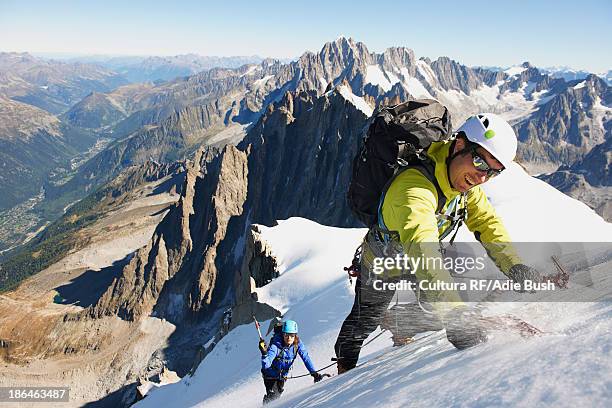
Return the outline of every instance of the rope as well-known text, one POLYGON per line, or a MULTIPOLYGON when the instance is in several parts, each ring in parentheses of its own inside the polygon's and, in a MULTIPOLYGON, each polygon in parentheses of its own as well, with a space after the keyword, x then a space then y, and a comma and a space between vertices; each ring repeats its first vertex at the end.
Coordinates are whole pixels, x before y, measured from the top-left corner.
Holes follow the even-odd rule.
MULTIPOLYGON (((432 336, 439 333, 439 331, 434 331, 408 344, 412 345, 432 336)), ((387 330, 383 329, 379 334, 366 343, 359 348, 365 347, 381 335, 387 330)), ((315 371, 316 372, 322 371, 333 366, 337 364, 337 361, 335 361, 330 364, 320 369, 315 371)), ((310 373, 297 376, 288 377, 285 379, 293 379, 305 377, 311 375, 310 373)), ((362 366, 366 362, 356 365, 356 367, 362 366)), ((324 376, 327 376, 332 377, 328 374, 324 374, 324 376)))
MULTIPOLYGON (((337 364, 337 361, 334 361, 334 362, 320 369, 315 371, 316 372, 322 371, 333 366, 337 364)), ((287 377, 287 379, 292 379, 304 377, 311 375, 311 373, 307 373, 309 374, 305 374, 297 376, 287 377)))
MULTIPOLYGON (((372 342, 382 335, 385 331, 388 331, 386 329, 382 329, 381 333, 380 333, 370 340, 358 348, 360 348, 360 349, 365 347, 372 342)), ((333 366, 337 364, 337 361, 334 361, 334 362, 320 369, 315 371, 316 372, 322 371, 333 366)), ((309 374, 305 374, 297 376, 288 377, 285 379, 292 379, 304 377, 311 375, 311 373, 307 373, 309 374)))

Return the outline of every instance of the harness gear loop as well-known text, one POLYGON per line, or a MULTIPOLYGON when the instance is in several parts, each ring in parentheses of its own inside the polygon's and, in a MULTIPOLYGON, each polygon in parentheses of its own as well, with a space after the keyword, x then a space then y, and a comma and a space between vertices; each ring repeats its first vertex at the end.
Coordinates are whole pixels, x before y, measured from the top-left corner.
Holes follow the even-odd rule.
POLYGON ((352 278, 356 278, 359 277, 361 269, 360 264, 362 252, 362 246, 364 245, 359 245, 356 250, 350 266, 342 268, 347 272, 349 276, 349 282, 353 283, 352 282, 352 278))

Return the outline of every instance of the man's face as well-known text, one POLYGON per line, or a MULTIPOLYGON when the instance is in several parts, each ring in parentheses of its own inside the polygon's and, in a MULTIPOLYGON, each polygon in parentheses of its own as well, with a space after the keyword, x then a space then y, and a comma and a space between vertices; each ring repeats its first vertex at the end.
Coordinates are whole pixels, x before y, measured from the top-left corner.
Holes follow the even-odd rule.
MULTIPOLYGON (((463 193, 473 187, 481 184, 488 180, 487 172, 479 170, 474 166, 473 155, 468 152, 457 156, 450 162, 449 169, 449 175, 451 186, 456 190, 463 193)), ((496 170, 500 170, 504 168, 488 151, 481 147, 477 147, 476 151, 486 162, 489 167, 496 170)), ((466 141, 462 138, 457 138, 455 144, 454 153, 461 151, 466 147, 466 141)))
POLYGON ((286 345, 292 345, 295 339, 295 334, 285 333, 283 333, 283 338, 286 345))

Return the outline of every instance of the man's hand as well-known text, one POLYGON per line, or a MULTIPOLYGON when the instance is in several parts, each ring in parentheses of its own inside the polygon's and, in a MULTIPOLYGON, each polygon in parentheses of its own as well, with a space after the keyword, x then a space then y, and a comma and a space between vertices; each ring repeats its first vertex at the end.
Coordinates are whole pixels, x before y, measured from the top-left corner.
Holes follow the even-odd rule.
MULTIPOLYGON (((524 288, 525 281, 529 280, 535 283, 543 281, 539 272, 533 268, 523 264, 516 264, 510 268, 508 275, 514 282, 520 283, 522 288, 524 288)), ((526 290, 522 289, 518 292, 523 292, 526 290)))
POLYGON ((317 372, 314 372, 310 374, 314 379, 314 383, 316 383, 322 380, 324 376, 317 372))
POLYGON ((486 326, 482 320, 479 310, 475 309, 470 309, 464 306, 461 306, 454 309, 445 316, 444 320, 447 338, 457 349, 465 349, 487 341, 487 330, 486 326))
POLYGON ((267 354, 267 347, 265 342, 262 338, 259 342, 258 346, 263 357, 264 356, 267 354))

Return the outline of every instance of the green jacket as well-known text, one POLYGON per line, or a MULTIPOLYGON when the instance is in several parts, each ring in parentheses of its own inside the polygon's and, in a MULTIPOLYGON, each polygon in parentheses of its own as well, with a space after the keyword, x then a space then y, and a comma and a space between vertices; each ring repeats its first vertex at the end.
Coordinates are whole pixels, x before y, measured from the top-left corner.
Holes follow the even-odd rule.
MULTIPOLYGON (((445 226, 439 229, 436 214, 438 202, 438 193, 436 187, 418 169, 408 169, 397 176, 387 191, 382 205, 381 212, 384 223, 389 230, 398 232, 406 253, 411 256, 436 256, 433 250, 437 250, 435 245, 418 245, 424 243, 437 243, 445 226)), ((469 230, 479 234, 479 239, 502 272, 507 274, 512 266, 521 262, 510 243, 511 239, 505 227, 480 187, 476 186, 469 190, 465 205, 467 212, 466 224, 469 230)), ((446 199, 445 211, 454 199, 459 196, 460 192, 452 188, 449 181, 446 162, 452 141, 432 143, 426 154, 435 162, 435 176, 446 199)), ((434 270, 417 270, 416 275, 418 280, 435 278, 447 281, 454 281, 445 268, 438 268, 434 270)))

